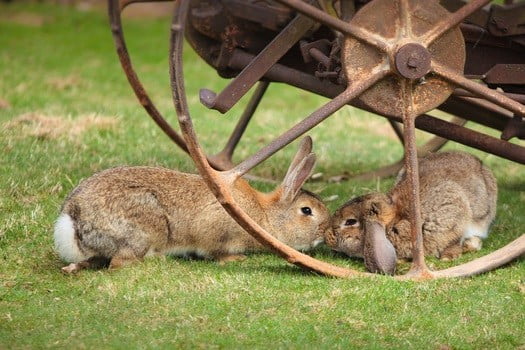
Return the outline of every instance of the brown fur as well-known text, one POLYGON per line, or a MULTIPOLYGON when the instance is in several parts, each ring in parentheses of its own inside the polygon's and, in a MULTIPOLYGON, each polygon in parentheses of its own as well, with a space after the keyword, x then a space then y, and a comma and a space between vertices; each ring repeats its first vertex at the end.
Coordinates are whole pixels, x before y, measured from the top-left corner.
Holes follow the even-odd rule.
MULTIPOLYGON (((443 152, 430 155, 419 162, 420 194, 424 250, 425 254, 444 259, 453 259, 468 251, 481 249, 481 240, 495 216, 497 195, 497 185, 493 175, 477 158, 469 154, 460 152, 443 152), (475 235, 466 235, 467 231, 472 232, 473 227, 477 230, 475 235)), ((366 234, 364 227, 367 220, 378 221, 385 229, 387 238, 393 245, 397 254, 397 258, 408 259, 412 257, 411 231, 409 221, 409 188, 402 169, 393 188, 388 194, 374 193, 356 198, 348 202, 336 211, 332 219, 332 230, 325 238, 326 243, 333 248, 343 252, 350 256, 363 257, 364 238, 366 234), (356 219, 356 225, 350 226, 344 224, 350 219, 356 219)))
MULTIPOLYGON (((75 230, 76 244, 83 255, 81 261, 70 261, 76 266, 64 268, 64 272, 75 272, 80 269, 92 266, 93 257, 108 258, 110 268, 116 268, 149 255, 163 254, 186 255, 196 255, 221 261, 239 260, 242 253, 263 250, 263 246, 241 228, 226 212, 209 190, 200 176, 157 167, 119 167, 100 172, 82 182, 69 196, 63 205, 62 212, 72 218, 75 230)), ((278 239, 298 249, 306 250, 321 242, 325 231, 330 229, 329 213, 322 202, 300 188, 307 178, 316 159, 311 151, 311 139, 301 143, 301 148, 281 186, 271 193, 261 193, 255 190, 243 179, 237 180, 231 188, 232 195, 245 212, 264 228, 278 239), (310 207, 314 215, 306 215, 300 210, 304 207, 310 207)))

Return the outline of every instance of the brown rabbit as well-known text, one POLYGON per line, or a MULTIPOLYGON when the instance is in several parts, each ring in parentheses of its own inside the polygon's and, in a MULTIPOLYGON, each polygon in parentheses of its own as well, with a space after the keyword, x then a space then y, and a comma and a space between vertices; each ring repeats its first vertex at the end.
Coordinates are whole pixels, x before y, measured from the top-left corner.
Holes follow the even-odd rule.
MULTIPOLYGON (((443 152, 430 155, 419 162, 420 193, 424 253, 443 259, 453 259, 458 257, 464 252, 481 249, 482 239, 487 237, 489 227, 495 216, 497 196, 497 185, 494 177, 489 169, 485 167, 479 159, 469 154, 460 152, 443 152)), ((364 258, 367 268, 372 272, 393 273, 397 258, 409 260, 412 256, 411 231, 408 219, 409 215, 409 187, 402 169, 393 188, 386 194, 374 193, 355 198, 346 203, 334 213, 332 220, 333 231, 328 231, 325 240, 329 246, 350 256, 364 258)))
MULTIPOLYGON (((263 246, 241 228, 225 211, 199 176, 156 167, 118 167, 100 172, 87 179, 71 192, 64 204, 55 226, 55 246, 62 259, 71 264, 61 269, 68 274, 82 269, 107 266, 115 268, 154 254, 193 255, 221 261, 236 260, 244 257, 242 253, 263 250, 263 246)), ((315 162, 315 155, 311 153, 312 143, 308 136, 303 141, 281 185, 272 193, 262 193, 255 190, 243 179, 236 180, 231 190, 236 201, 252 218, 281 241, 297 249, 307 250, 322 242, 325 231, 331 229, 329 212, 319 198, 300 188, 309 176, 315 162)))

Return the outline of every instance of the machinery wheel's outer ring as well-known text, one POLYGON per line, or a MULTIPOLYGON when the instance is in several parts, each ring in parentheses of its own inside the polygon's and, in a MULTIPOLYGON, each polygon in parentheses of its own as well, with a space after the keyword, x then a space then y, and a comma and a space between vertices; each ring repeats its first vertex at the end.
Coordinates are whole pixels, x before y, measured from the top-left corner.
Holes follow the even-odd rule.
MULTIPOLYGON (((184 37, 184 29, 189 0, 177 0, 175 7, 174 18, 171 30, 170 65, 170 76, 174 103, 180 126, 190 154, 202 178, 223 207, 235 221, 262 244, 272 250, 292 264, 326 275, 338 277, 367 276, 376 276, 372 274, 336 266, 316 259, 299 252, 274 238, 259 225, 240 208, 227 188, 235 179, 227 172, 220 172, 213 169, 209 164, 198 142, 189 112, 185 93, 182 63, 182 53, 184 37)), ((487 255, 464 264, 440 271, 436 271, 423 275, 413 275, 395 276, 400 279, 414 279, 448 277, 464 277, 486 272, 502 265, 525 253, 525 234, 504 247, 487 255)))

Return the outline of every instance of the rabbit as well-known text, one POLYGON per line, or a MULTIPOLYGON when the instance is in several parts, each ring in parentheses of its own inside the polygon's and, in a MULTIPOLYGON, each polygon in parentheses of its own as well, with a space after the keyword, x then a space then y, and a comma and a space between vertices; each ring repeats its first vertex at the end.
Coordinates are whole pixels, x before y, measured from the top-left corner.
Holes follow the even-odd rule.
MULTIPOLYGON (((183 256, 194 255, 221 262, 245 259, 244 253, 265 250, 264 246, 241 228, 228 214, 209 190, 200 176, 158 167, 128 167, 124 166, 105 170, 86 179, 68 195, 63 205, 54 229, 55 247, 61 258, 70 264, 61 269, 66 273, 74 273, 82 269, 108 267, 114 269, 151 255, 170 255, 183 256)), ((314 247, 324 240, 325 231, 331 229, 329 211, 316 195, 301 188, 310 175, 315 162, 315 155, 311 153, 312 142, 310 137, 304 137, 282 183, 271 193, 262 193, 254 189, 241 177, 231 187, 233 197, 246 213, 276 238, 296 249, 305 251, 314 247)))
MULTIPOLYGON (((488 235, 489 227, 495 216, 497 197, 497 183, 491 171, 475 156, 462 152, 441 152, 431 154, 419 161, 420 197, 424 254, 446 260, 455 259, 465 252, 481 250, 482 242, 488 235)), ((337 210, 332 217, 332 231, 326 230, 325 243, 333 249, 352 257, 364 258, 367 269, 371 272, 394 274, 397 259, 404 260, 412 258, 412 245, 409 212, 410 190, 403 168, 398 175, 395 185, 388 193, 371 193, 350 200, 337 210)))

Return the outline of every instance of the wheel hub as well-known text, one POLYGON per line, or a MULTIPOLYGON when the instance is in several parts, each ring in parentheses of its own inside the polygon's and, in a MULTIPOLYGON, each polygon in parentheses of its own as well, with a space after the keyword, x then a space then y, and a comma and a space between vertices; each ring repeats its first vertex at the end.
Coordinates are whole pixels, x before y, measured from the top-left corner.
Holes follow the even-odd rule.
POLYGON ((431 55, 425 47, 416 43, 410 43, 402 46, 395 54, 395 67, 399 75, 407 79, 418 79, 422 78, 430 71, 431 59, 431 55))
POLYGON ((422 44, 421 37, 450 13, 436 2, 413 0, 406 1, 411 9, 403 17, 399 2, 388 0, 376 0, 367 4, 352 18, 351 23, 381 37, 387 48, 387 53, 349 36, 343 40, 342 62, 347 79, 349 83, 371 73, 374 67, 382 63, 389 66, 391 74, 370 88, 359 97, 359 101, 378 113, 383 115, 401 117, 403 113, 402 95, 404 87, 410 86, 412 90, 412 110, 415 115, 419 115, 437 107, 449 97, 453 90, 453 85, 441 78, 429 73, 431 69, 431 62, 436 61, 455 71, 462 73, 465 61, 465 47, 460 28, 453 29, 427 47, 422 44))

